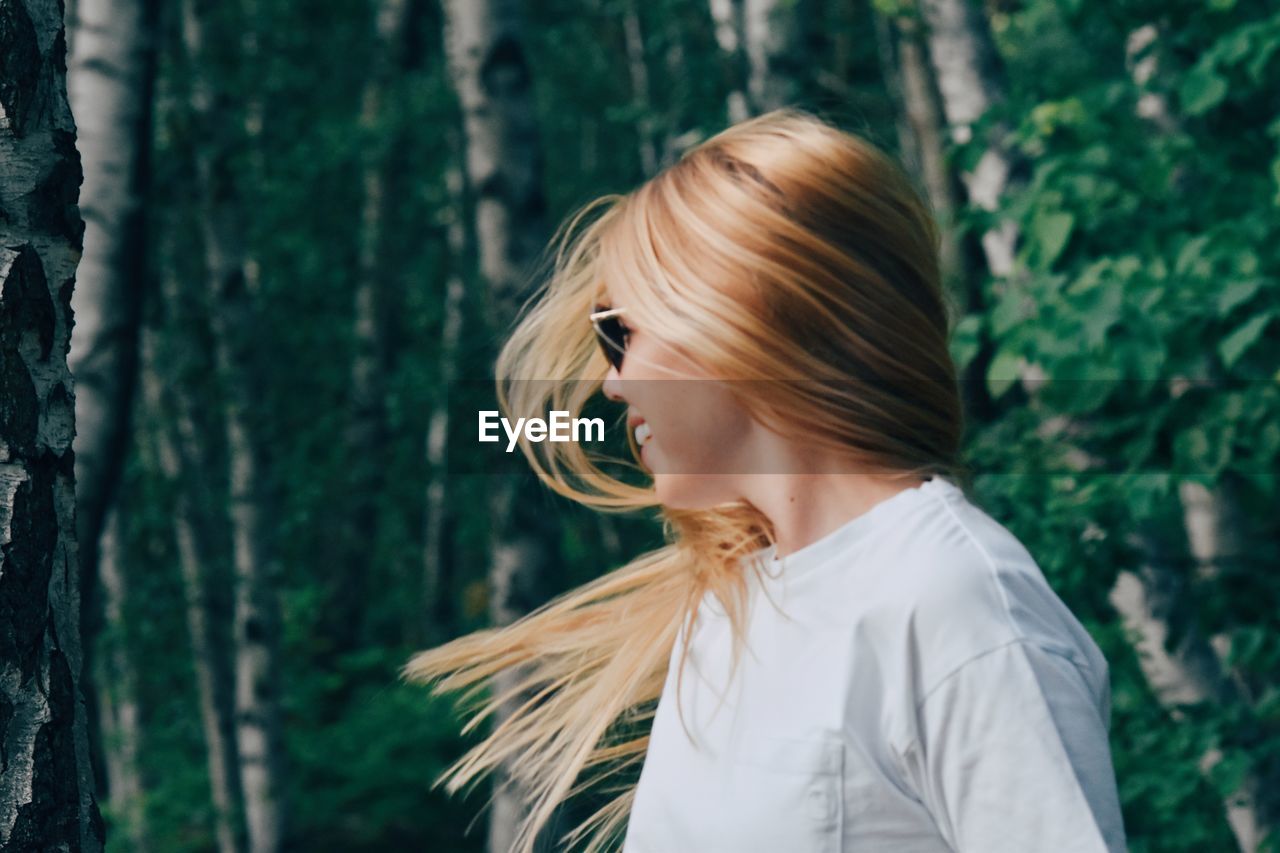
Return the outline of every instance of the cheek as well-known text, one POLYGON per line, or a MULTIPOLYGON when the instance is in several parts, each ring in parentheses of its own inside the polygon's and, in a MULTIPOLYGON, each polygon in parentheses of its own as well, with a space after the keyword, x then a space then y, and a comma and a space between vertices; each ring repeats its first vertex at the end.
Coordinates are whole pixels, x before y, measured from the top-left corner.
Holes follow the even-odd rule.
POLYGON ((753 424, 748 413, 722 386, 708 381, 684 380, 665 383, 664 398, 655 410, 652 418, 656 442, 660 447, 666 473, 677 475, 739 474, 744 461, 741 457, 753 424))

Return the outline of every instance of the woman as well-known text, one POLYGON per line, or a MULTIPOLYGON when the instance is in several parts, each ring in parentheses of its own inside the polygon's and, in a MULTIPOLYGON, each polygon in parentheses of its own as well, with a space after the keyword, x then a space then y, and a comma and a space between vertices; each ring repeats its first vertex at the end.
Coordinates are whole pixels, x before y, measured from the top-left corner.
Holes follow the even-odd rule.
POLYGON ((519 323, 498 360, 500 400, 510 418, 581 408, 597 391, 626 406, 632 449, 648 479, 638 483, 608 475, 580 444, 521 444, 538 475, 557 492, 603 510, 660 506, 670 543, 504 627, 482 631, 414 657, 404 674, 446 690, 479 685, 499 671, 519 664, 528 703, 448 772, 451 791, 502 761, 527 793, 531 810, 515 848, 522 853, 583 771, 643 761, 639 779, 565 839, 601 850, 625 824, 624 853, 799 853, 803 851, 1119 851, 1125 842, 1107 740, 1108 665, 1089 636, 1049 587, 1031 555, 1008 531, 968 500, 960 485, 961 404, 947 343, 950 314, 938 277, 936 228, 927 207, 894 162, 869 143, 790 108, 735 125, 703 143, 635 191, 590 204, 568 223, 550 282, 519 323), (604 212, 571 238, 586 212, 604 212))

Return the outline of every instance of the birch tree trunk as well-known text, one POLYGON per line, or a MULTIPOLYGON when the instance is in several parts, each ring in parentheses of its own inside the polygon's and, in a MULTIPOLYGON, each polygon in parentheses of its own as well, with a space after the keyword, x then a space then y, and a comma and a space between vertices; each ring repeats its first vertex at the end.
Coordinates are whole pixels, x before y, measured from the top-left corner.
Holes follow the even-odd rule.
POLYGON ((743 41, 749 69, 748 88, 750 106, 753 114, 759 114, 790 105, 803 104, 806 92, 806 79, 813 56, 810 50, 813 37, 811 28, 817 19, 816 4, 810 0, 743 0, 743 41))
MULTIPOLYGON (((212 504, 198 447, 199 438, 185 390, 167 378, 155 331, 145 330, 142 342, 142 385, 145 408, 154 427, 151 438, 157 467, 175 493, 172 517, 177 556, 183 584, 186 622, 189 633, 214 814, 215 837, 219 853, 239 853, 244 849, 241 793, 238 781, 238 757, 235 745, 231 677, 224 650, 220 648, 218 624, 229 620, 210 594, 208 544, 212 537, 200 512, 212 504)), ((163 273, 169 305, 176 304, 173 295, 176 285, 166 269, 163 273)))
POLYGON ((623 20, 628 69, 633 99, 639 112, 637 127, 639 156, 644 176, 651 176, 657 171, 660 157, 654 131, 654 106, 639 9, 635 0, 628 0, 624 9, 623 20))
MULTIPOLYGON (((1136 637, 1136 653, 1145 678, 1155 697, 1176 721, 1184 718, 1181 706, 1208 702, 1226 706, 1245 700, 1223 663, 1221 654, 1193 621, 1185 620, 1188 589, 1184 573, 1177 568, 1176 552, 1180 550, 1161 542, 1154 530, 1132 532, 1127 540, 1144 555, 1143 563, 1134 569, 1121 571, 1108 597, 1130 633, 1136 637)), ((1265 831, 1256 805, 1263 786, 1254 774, 1247 774, 1243 788, 1224 801, 1225 815, 1242 853, 1255 852, 1265 831)), ((1191 546, 1198 559, 1209 557, 1219 544, 1211 540, 1213 521, 1205 526, 1197 514, 1213 511, 1213 496, 1201 487, 1183 484, 1180 499, 1191 504, 1187 511, 1191 546)), ((1222 758, 1221 751, 1214 748, 1201 758, 1200 769, 1207 774, 1222 758)))
POLYGON ((744 47, 745 35, 745 15, 744 0, 709 0, 711 13, 715 27, 715 37, 725 59, 729 81, 726 104, 729 123, 735 124, 748 118, 753 113, 747 95, 748 61, 744 47))
MULTIPOLYGON (((1144 672, 1157 697, 1170 704, 1182 701, 1231 701, 1234 690, 1213 647, 1193 629, 1184 631, 1177 648, 1165 648, 1172 633, 1170 620, 1184 588, 1165 556, 1168 548, 1155 541, 1150 531, 1137 531, 1133 540, 1149 558, 1137 571, 1122 571, 1110 599, 1128 626, 1138 634, 1144 672)), ((929 31, 928 44, 953 140, 962 143, 972 138, 973 126, 990 107, 1005 97, 1001 66, 982 11, 965 0, 920 0, 929 31)), ((1007 130, 997 123, 974 173, 962 176, 971 202, 989 211, 995 211, 1001 196, 1007 192, 1015 165, 1003 141, 1007 130)), ((983 234, 983 246, 989 270, 1000 279, 1012 275, 1017 228, 1007 220, 983 234)), ((1249 796, 1228 800, 1227 816, 1244 850, 1252 850, 1258 827, 1249 796)), ((1043 376, 1036 366, 1029 365, 1021 380, 1031 395, 1043 376)), ((1052 431, 1070 433, 1084 426, 1061 418, 1052 431)), ((1205 766, 1211 766, 1214 756, 1206 756, 1205 766)), ((1088 470, 1089 460, 1082 460, 1082 470, 1088 470)), ((1206 557, 1214 548, 1205 544, 1206 557)), ((1184 508, 1189 495, 1183 493, 1184 508)))
MULTIPOLYGON (((1176 614, 1185 612, 1186 583, 1172 561, 1162 559, 1158 544, 1139 538, 1135 543, 1154 558, 1135 572, 1122 572, 1110 599, 1130 630, 1140 637, 1143 672, 1158 699, 1177 717, 1179 704, 1208 701, 1223 705, 1252 702, 1249 686, 1229 667, 1230 638, 1225 635, 1208 637, 1194 625, 1175 624, 1176 614), (1179 642, 1169 644, 1176 625, 1179 642)), ((1186 543, 1197 564, 1196 574, 1204 581, 1217 577, 1222 562, 1246 553, 1247 545, 1242 536, 1243 516, 1229 481, 1208 486, 1185 480, 1177 487, 1186 543)), ((1159 72, 1159 28, 1153 23, 1134 29, 1127 38, 1125 64, 1139 93, 1136 113, 1162 135, 1178 131, 1180 122, 1163 92, 1148 90, 1148 84, 1159 72)), ((1250 853, 1257 849, 1264 835, 1280 825, 1280 814, 1276 814, 1276 792, 1253 771, 1246 773, 1242 787, 1223 801, 1227 820, 1241 850, 1250 853)), ((1217 748, 1202 758, 1201 767, 1207 773, 1223 757, 1217 748)), ((1180 395, 1189 383, 1176 377, 1169 385, 1172 396, 1180 395)), ((1180 165, 1170 176, 1171 185, 1178 186, 1186 172, 1180 165)))
MULTIPOLYGON (((938 97, 950 140, 964 145, 973 139, 973 126, 991 106, 1004 100, 1003 67, 997 55, 991 31, 981 9, 972 5, 973 0, 909 0, 905 12, 921 23, 928 62, 928 76, 938 97)), ((987 302, 980 267, 984 266, 997 281, 992 287, 997 290, 1007 286, 1002 280, 1013 275, 1019 227, 1007 218, 986 229, 980 236, 981 257, 970 260, 963 243, 953 250, 962 257, 957 263, 968 273, 962 302, 968 313, 983 313, 987 302)), ((989 212, 995 212, 1003 195, 1010 190, 1015 167, 1014 157, 1006 141, 1009 130, 997 123, 982 142, 985 147, 974 170, 959 175, 967 203, 989 212)), ((976 423, 987 422, 997 415, 987 388, 986 373, 996 350, 984 325, 976 354, 964 369, 961 388, 966 416, 976 423)))
POLYGON ((105 835, 95 796, 85 708, 80 633, 80 590, 75 522, 75 488, 72 443, 75 430, 75 393, 67 359, 72 328, 71 302, 77 261, 83 248, 83 223, 76 205, 82 174, 67 95, 65 41, 61 3, 50 0, 13 0, 0 6, 0 57, 4 57, 0 93, 0 609, 8 615, 0 627, 0 741, 4 746, 4 772, 0 774, 0 848, 100 852, 105 835))
MULTIPOLYGON (((430 475, 425 504, 423 570, 420 638, 434 638, 438 633, 438 621, 443 615, 443 596, 446 555, 444 548, 447 498, 449 487, 446 447, 449 424, 449 395, 456 375, 458 347, 461 339, 465 293, 464 271, 471 258, 471 243, 464 215, 467 190, 465 173, 455 160, 446 167, 445 178, 449 201, 447 210, 446 235, 450 264, 445 287, 440 346, 439 386, 442 390, 443 398, 431 415, 426 436, 426 456, 430 475)), ((456 130, 449 135, 453 143, 450 147, 460 161, 463 153, 460 132, 456 130)))
MULTIPOLYGON (((989 26, 981 8, 971 0, 919 0, 921 13, 927 29, 926 41, 945 116, 954 142, 965 145, 973 138, 974 126, 993 106, 1005 100, 1004 72, 989 26)), ((993 214, 1011 184, 1016 165, 1014 155, 1007 141, 1010 131, 1004 122, 993 124, 984 142, 983 152, 973 171, 961 175, 970 203, 993 214)), ((1006 218, 984 232, 981 241, 988 269, 997 279, 1013 275, 1018 229, 1015 221, 1006 218)))
POLYGON ((98 560, 106 630, 98 639, 100 660, 95 670, 96 688, 99 694, 101 736, 104 744, 103 757, 112 813, 120 818, 124 836, 128 838, 130 850, 145 853, 151 849, 143 799, 144 791, 138 763, 141 742, 140 711, 137 695, 138 673, 129 651, 123 610, 129 583, 120 555, 120 512, 116 505, 109 512, 101 534, 98 560))
POLYGON ((136 766, 137 711, 127 647, 118 642, 107 652, 112 658, 99 673, 94 660, 103 614, 120 613, 124 603, 110 597, 127 589, 120 566, 109 567, 116 575, 98 584, 99 543, 106 517, 111 513, 128 441, 131 405, 137 373, 137 333, 145 279, 146 226, 143 206, 149 175, 157 6, 155 0, 80 0, 70 29, 76 34, 68 63, 68 98, 77 122, 77 140, 85 174, 80 200, 85 226, 84 248, 72 303, 76 326, 68 361, 76 384, 76 420, 75 457, 85 671, 104 679, 98 690, 86 693, 90 737, 96 766, 107 771, 104 782, 115 813, 127 815, 134 849, 145 850, 144 812, 135 806, 143 790, 136 766), (122 754, 105 755, 116 743, 122 754), (120 679, 102 678, 113 671, 120 679), (117 709, 101 702, 120 702, 117 709))
POLYGON ((921 33, 921 24, 916 10, 907 8, 903 14, 888 16, 874 11, 885 77, 900 104, 898 134, 905 159, 925 189, 941 227, 940 261, 944 280, 955 284, 969 279, 972 271, 967 268, 955 225, 960 203, 951 172, 946 163, 944 138, 945 122, 937 88, 930 70, 921 33))
POLYGON ((251 300, 257 265, 248 253, 241 219, 243 215, 228 145, 217 142, 228 138, 227 128, 235 125, 218 109, 223 101, 207 65, 204 50, 206 4, 193 0, 183 0, 182 31, 191 74, 191 102, 197 142, 195 154, 209 290, 210 318, 216 369, 226 393, 224 422, 230 466, 232 549, 236 583, 234 626, 236 734, 250 853, 275 853, 282 848, 286 823, 283 782, 284 756, 279 725, 279 639, 278 566, 269 543, 268 504, 249 416, 259 398, 253 352, 256 314, 251 300))
POLYGON ((69 359, 76 386, 76 441, 77 519, 83 575, 93 577, 98 537, 114 495, 128 441, 129 415, 137 373, 137 337, 145 274, 146 229, 143 203, 147 189, 155 60, 155 0, 79 0, 75 53, 69 58, 68 95, 77 122, 77 139, 85 174, 80 203, 85 223, 84 250, 77 272, 77 285, 72 303, 76 323, 69 359))
MULTIPOLYGON (((543 169, 530 70, 524 43, 523 10, 518 0, 449 0, 445 4, 445 41, 451 75, 463 115, 466 175, 474 196, 474 227, 479 271, 486 287, 493 332, 505 333, 531 288, 530 265, 544 247, 548 236, 545 202, 541 185, 543 169)), ((490 615, 494 625, 506 625, 531 608, 537 600, 538 583, 551 563, 548 534, 529 504, 536 503, 514 480, 494 483, 490 506, 494 522, 489 571, 490 615)), ((494 771, 495 794, 490 815, 489 850, 493 853, 510 853, 528 794, 515 784, 505 763, 494 771)), ((494 681, 494 694, 506 692, 520 679, 519 670, 502 672, 494 681)), ((495 713, 494 725, 500 725, 520 702, 518 697, 495 713)))
POLYGON ((382 488, 387 440, 385 370, 384 277, 379 260, 387 203, 387 145, 378 135, 384 120, 387 91, 400 67, 409 3, 405 0, 379 0, 374 5, 375 44, 363 90, 358 125, 371 144, 365 147, 361 172, 363 195, 358 242, 358 269, 352 308, 354 352, 351 364, 346 432, 349 466, 347 523, 340 542, 341 557, 322 630, 337 655, 361 647, 364 623, 351 604, 364 600, 370 571, 370 554, 379 529, 377 497, 382 488))

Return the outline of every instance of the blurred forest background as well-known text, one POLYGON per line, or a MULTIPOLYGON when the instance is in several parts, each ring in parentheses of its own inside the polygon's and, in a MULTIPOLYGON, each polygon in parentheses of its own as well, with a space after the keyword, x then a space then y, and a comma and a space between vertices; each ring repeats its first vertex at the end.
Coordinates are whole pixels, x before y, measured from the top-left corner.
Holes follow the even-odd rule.
POLYGON ((411 851, 506 851, 512 826, 509 800, 484 809, 491 787, 451 799, 430 784, 479 734, 463 737, 451 703, 397 678, 411 652, 516 615, 662 541, 653 517, 598 517, 543 493, 524 514, 506 510, 518 485, 446 464, 449 414, 473 412, 449 393, 485 375, 557 222, 597 194, 627 191, 730 122, 788 104, 810 109, 890 150, 910 169, 945 225, 944 268, 959 306, 953 351, 964 372, 974 498, 1022 539, 1112 662, 1112 748, 1132 851, 1226 851, 1280 849, 1280 464, 1280 8, 1268 0, 466 0, 66 0, 68 87, 85 177, 79 200, 87 228, 73 296, 77 503, 89 724, 110 851, 411 851))

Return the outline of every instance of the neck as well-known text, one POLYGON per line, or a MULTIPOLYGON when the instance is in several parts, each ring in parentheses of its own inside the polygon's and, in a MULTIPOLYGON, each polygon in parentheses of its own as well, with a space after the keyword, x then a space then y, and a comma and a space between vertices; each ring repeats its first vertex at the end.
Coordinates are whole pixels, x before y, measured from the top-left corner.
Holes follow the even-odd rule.
POLYGON ((777 546, 776 556, 782 558, 815 542, 892 496, 921 484, 924 480, 914 476, 906 478, 848 470, 848 464, 834 458, 825 461, 819 454, 808 454, 789 467, 778 466, 772 470, 805 472, 837 470, 841 473, 798 473, 754 474, 748 476, 744 496, 772 522, 777 546))

